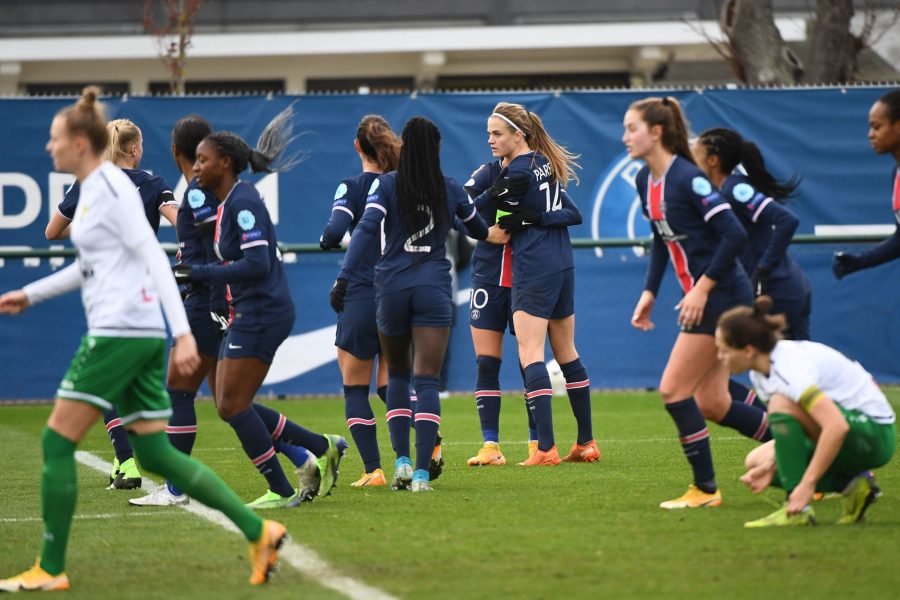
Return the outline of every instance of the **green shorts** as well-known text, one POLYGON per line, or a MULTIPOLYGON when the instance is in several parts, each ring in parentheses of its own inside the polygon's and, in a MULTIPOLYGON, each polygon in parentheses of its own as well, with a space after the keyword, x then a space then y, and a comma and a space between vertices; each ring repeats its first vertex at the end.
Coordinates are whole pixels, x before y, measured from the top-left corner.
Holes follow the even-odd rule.
POLYGON ((167 419, 172 413, 170 401, 163 384, 166 355, 166 340, 162 338, 151 338, 103 337, 87 335, 82 338, 81 344, 57 391, 57 398, 85 402, 105 411, 115 408, 124 424, 139 420, 167 419))

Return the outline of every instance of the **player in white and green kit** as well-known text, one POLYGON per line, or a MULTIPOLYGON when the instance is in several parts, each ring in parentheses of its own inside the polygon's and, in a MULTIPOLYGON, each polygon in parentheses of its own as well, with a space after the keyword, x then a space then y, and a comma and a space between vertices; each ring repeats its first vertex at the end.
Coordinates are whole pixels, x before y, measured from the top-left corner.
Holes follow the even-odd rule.
POLYGON ((76 469, 74 454, 77 445, 104 410, 115 407, 128 429, 133 447, 144 468, 166 477, 190 496, 228 516, 249 540, 252 566, 251 584, 265 583, 277 559, 277 550, 287 535, 283 525, 258 518, 210 469, 173 448, 164 432, 171 407, 162 383, 166 354, 166 331, 160 308, 161 303, 176 341, 171 363, 178 372, 196 368, 199 358, 169 263, 145 217, 136 187, 120 169, 100 158, 108 140, 105 120, 96 102, 99 90, 88 87, 78 103, 59 112, 53 120, 47 147, 57 170, 74 173, 82 185, 80 201, 71 226, 71 238, 79 253, 75 263, 22 289, 0 295, 0 313, 16 314, 37 303, 80 287, 89 329, 57 391, 57 399, 42 437, 44 464, 41 480, 42 513, 45 526, 43 551, 33 568, 0 582, 0 591, 69 589, 69 581, 64 571, 66 550, 76 499, 76 469))
POLYGON ((896 450, 895 413, 871 375, 858 363, 829 347, 816 342, 781 340, 779 333, 785 326, 784 315, 768 316, 773 301, 767 296, 760 296, 751 307, 737 307, 723 314, 717 323, 716 342, 720 357, 733 373, 748 371, 755 391, 768 405, 768 414, 773 440, 753 450, 746 459, 748 473, 741 478, 756 494, 771 485, 783 488, 789 494, 786 504, 771 515, 746 523, 745 527, 759 527, 815 524, 815 518, 810 502, 816 492, 841 492, 845 511, 837 523, 848 524, 861 521, 868 506, 881 494, 871 470, 886 465, 896 450))

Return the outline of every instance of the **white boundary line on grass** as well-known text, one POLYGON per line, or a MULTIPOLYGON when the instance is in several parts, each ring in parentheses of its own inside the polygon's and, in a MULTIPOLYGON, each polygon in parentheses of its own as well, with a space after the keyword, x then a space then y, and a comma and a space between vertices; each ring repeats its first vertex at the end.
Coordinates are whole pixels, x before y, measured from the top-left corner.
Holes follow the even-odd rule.
MULTIPOLYGON (((73 515, 74 520, 94 520, 109 519, 130 518, 134 516, 153 516, 178 514, 170 511, 131 511, 124 513, 106 513, 73 515)), ((0 522, 7 523, 40 522, 43 521, 43 517, 22 517, 20 518, 0 518, 0 522)))
MULTIPOLYGON (((279 551, 280 559, 290 565, 295 569, 324 587, 334 590, 353 600, 397 600, 394 596, 358 580, 340 573, 325 561, 313 550, 301 544, 288 540, 279 551)), ((177 507, 183 510, 198 516, 227 530, 239 533, 238 529, 220 512, 195 502, 177 507)), ((79 463, 105 474, 110 472, 112 465, 88 452, 76 451, 76 459, 79 463)), ((148 478, 143 478, 151 485, 158 485, 148 478)))

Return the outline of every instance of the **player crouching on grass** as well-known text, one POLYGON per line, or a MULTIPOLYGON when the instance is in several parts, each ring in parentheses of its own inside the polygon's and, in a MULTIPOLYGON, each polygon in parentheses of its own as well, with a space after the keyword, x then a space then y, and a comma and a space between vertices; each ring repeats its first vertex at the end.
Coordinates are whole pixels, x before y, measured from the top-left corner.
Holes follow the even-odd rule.
POLYGON ((740 479, 756 494, 773 485, 787 491, 787 500, 784 506, 766 517, 745 523, 745 528, 815 524, 815 516, 810 503, 815 492, 838 492, 842 493, 844 513, 837 524, 851 524, 860 521, 869 505, 881 494, 870 469, 885 466, 896 450, 895 413, 871 376, 858 362, 851 360, 832 348, 816 342, 782 340, 780 334, 786 325, 784 315, 767 315, 773 304, 769 296, 760 296, 751 307, 738 307, 725 312, 719 320, 715 338, 719 357, 733 374, 749 371, 751 381, 758 395, 767 402, 773 440, 753 449, 746 458, 747 473, 740 479))

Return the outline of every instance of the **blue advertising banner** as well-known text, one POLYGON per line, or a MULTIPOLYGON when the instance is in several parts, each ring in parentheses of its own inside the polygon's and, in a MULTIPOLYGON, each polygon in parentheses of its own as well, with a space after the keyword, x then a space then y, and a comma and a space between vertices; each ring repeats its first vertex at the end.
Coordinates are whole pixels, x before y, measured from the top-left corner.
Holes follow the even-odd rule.
MULTIPOLYGON (((315 243, 329 217, 334 190, 342 178, 359 173, 360 165, 352 144, 360 117, 372 113, 382 114, 399 133, 407 119, 418 114, 433 120, 442 129, 442 160, 445 173, 464 181, 473 170, 490 159, 485 122, 497 101, 519 102, 540 115, 553 138, 580 155, 580 183, 568 189, 584 215, 584 223, 571 229, 572 238, 647 237, 650 229, 640 214, 633 179, 641 165, 628 157, 621 142, 623 114, 631 102, 651 94, 626 91, 553 93, 150 98, 111 99, 106 104, 108 118, 128 117, 141 127, 145 138, 142 168, 165 177, 179 198, 184 185, 170 155, 172 125, 191 112, 205 116, 218 130, 233 130, 252 143, 273 116, 293 102, 297 114, 296 129, 302 133, 292 148, 309 153, 309 158, 287 173, 245 177, 261 189, 282 243, 315 243)), ((798 233, 833 231, 834 226, 879 225, 889 232, 893 222, 890 206, 892 159, 874 155, 867 143, 867 112, 874 101, 887 90, 881 88, 676 91, 696 133, 713 126, 733 127, 759 145, 771 171, 781 179, 798 173, 804 180, 789 204, 802 220, 798 233)), ((677 331, 673 307, 679 299, 673 275, 667 274, 653 318, 657 328, 644 334, 630 327, 629 319, 642 288, 647 259, 633 249, 576 250, 576 342, 596 388, 655 387, 677 331)), ((900 261, 837 282, 830 273, 831 245, 793 246, 793 253, 813 284, 812 338, 834 346, 860 362, 883 383, 900 383, 900 364, 894 358, 900 333, 900 301, 896 292, 900 261)), ((73 176, 55 172, 44 149, 52 116, 72 99, 0 99, 0 240, 2 248, 48 248, 43 229, 73 176)), ((285 257, 298 315, 293 334, 279 351, 262 393, 285 394, 338 393, 342 387, 333 349, 334 317, 326 299, 343 255, 338 252, 285 257)), ((37 306, 17 318, 0 317, 0 399, 51 398, 86 326, 79 296, 73 294, 37 306)), ((458 317, 451 340, 447 387, 452 390, 474 389, 475 363, 468 328, 468 272, 459 274, 458 317)), ((6 259, 0 270, 0 290, 14 289, 45 275, 72 259, 6 259)), ((513 337, 507 339, 501 383, 505 389, 521 388, 513 337)), ((175 242, 173 227, 163 226, 160 241, 175 242)))

